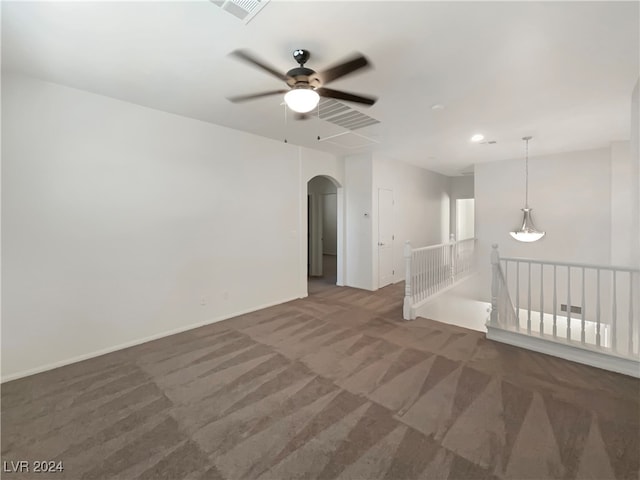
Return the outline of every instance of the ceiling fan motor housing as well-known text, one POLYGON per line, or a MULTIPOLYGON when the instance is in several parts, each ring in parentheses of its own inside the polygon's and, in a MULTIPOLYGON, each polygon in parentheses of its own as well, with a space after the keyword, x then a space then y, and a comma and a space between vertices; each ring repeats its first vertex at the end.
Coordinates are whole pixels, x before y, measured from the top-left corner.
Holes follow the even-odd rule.
POLYGON ((304 88, 305 86, 308 88, 317 88, 321 85, 315 71, 304 67, 297 67, 287 71, 287 84, 292 88, 304 88))

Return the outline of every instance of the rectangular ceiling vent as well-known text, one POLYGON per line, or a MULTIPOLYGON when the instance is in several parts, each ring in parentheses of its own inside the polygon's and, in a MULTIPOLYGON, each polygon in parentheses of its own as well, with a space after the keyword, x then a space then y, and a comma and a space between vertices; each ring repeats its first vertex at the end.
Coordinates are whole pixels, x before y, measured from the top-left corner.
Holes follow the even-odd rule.
POLYGON ((314 109, 310 114, 324 120, 349 130, 354 130, 379 123, 380 121, 366 115, 334 99, 328 98, 321 98, 318 109, 314 109))
POLYGON ((219 6, 224 10, 230 13, 242 21, 246 24, 255 17, 255 15, 271 0, 211 0, 211 2, 219 6))

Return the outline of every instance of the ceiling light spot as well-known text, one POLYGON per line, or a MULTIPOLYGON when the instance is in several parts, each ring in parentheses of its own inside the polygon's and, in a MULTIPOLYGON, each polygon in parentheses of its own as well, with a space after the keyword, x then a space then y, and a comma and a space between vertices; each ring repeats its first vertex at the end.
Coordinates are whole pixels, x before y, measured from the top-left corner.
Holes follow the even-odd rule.
POLYGON ((440 104, 435 104, 431 106, 432 110, 436 110, 435 111, 439 110, 443 110, 445 108, 444 105, 440 104))
POLYGON ((484 136, 481 134, 476 134, 472 136, 470 140, 473 142, 479 142, 484 139, 484 136))

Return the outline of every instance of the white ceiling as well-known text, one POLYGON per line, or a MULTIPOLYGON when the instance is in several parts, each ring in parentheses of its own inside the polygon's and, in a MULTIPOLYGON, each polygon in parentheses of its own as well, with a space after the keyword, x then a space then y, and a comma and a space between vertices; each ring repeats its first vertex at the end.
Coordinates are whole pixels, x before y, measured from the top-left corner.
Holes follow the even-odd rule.
POLYGON ((272 1, 247 24, 207 0, 183 2, 2 2, 2 68, 165 111, 343 155, 357 152, 360 142, 318 142, 317 135, 324 138, 344 132, 340 127, 321 120, 286 121, 279 95, 236 105, 224 97, 282 88, 278 80, 228 56, 233 49, 246 48, 283 72, 296 65, 290 53, 297 48, 310 49, 312 57, 306 66, 319 71, 356 51, 365 53, 375 68, 332 82, 330 87, 379 97, 377 104, 369 108, 348 104, 382 123, 357 131, 376 140, 364 148, 375 148, 382 155, 453 175, 469 170, 476 163, 524 156, 523 136, 532 135, 531 156, 609 146, 609 142, 629 139, 631 93, 639 75, 639 2, 522 2, 272 1), (478 131, 497 144, 472 144, 468 139, 478 131), (446 106, 443 110, 431 110, 434 103, 446 106))

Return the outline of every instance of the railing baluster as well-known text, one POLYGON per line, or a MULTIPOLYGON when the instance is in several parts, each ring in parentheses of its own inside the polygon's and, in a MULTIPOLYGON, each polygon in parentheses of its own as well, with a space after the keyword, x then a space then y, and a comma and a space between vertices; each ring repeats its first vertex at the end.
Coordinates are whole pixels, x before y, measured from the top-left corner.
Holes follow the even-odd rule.
POLYGON ((430 254, 431 252, 430 259, 431 257, 430 280, 429 284, 430 286, 430 292, 428 293, 432 294, 434 289, 434 285, 436 276, 435 270, 436 266, 435 255, 435 251, 431 251, 430 254))
POLYGON ((424 298, 427 285, 426 286, 427 260, 427 253, 429 252, 421 252, 421 273, 420 277, 421 287, 421 300, 425 299, 424 298))
POLYGON ((555 263, 553 266, 553 337, 556 338, 557 336, 557 284, 556 280, 557 274, 556 276, 557 270, 555 263))
POLYGON ((455 243, 455 240, 452 233, 451 243, 452 242, 449 247, 449 263, 451 283, 454 283, 455 280, 454 280, 457 273, 455 269, 455 262, 454 258, 455 258, 454 254, 455 250, 457 247, 457 243, 455 243))
POLYGON ((441 252, 441 248, 437 248, 435 252, 436 264, 436 281, 434 285, 434 289, 436 292, 441 282, 441 252))
POLYGON ((422 299, 424 299, 428 288, 427 277, 428 275, 428 271, 429 251, 425 251, 424 253, 423 251, 423 257, 422 280, 422 286, 423 284, 422 293, 422 299))
POLYGON ((498 304, 498 297, 503 295, 502 294, 503 285, 499 285, 499 275, 500 263, 498 248, 498 244, 493 244, 491 254, 492 273, 491 294, 491 303, 490 322, 493 326, 497 326, 500 320, 501 320, 505 317, 499 317, 498 304))
POLYGON ((430 287, 431 289, 430 294, 432 294, 435 290, 434 286, 436 285, 437 281, 437 249, 433 249, 435 250, 431 252, 431 258, 432 262, 431 267, 431 278, 430 287))
POLYGON ((446 264, 447 252, 444 246, 440 250, 440 279, 441 283, 445 283, 447 279, 447 268, 446 270, 447 262, 446 264))
POLYGON ((458 274, 465 277, 475 265, 473 259, 475 252, 476 239, 468 239, 461 242, 451 241, 447 243, 415 249, 409 245, 408 250, 404 253, 408 255, 405 265, 407 272, 404 282, 408 283, 410 295, 404 295, 408 306, 405 310, 410 314, 415 314, 414 305, 427 300, 436 293, 460 280, 458 274))
POLYGON ((428 283, 429 266, 430 252, 426 250, 423 255, 423 300, 428 293, 429 284, 428 283))
POLYGON ((509 261, 505 260, 505 270, 504 275, 505 285, 508 289, 508 262, 509 261))
POLYGON ((581 311, 581 341, 584 345, 586 339, 585 326, 586 326, 585 321, 585 269, 583 266, 582 271, 582 289, 581 296, 582 294, 581 311))
POLYGON ((416 288, 414 292, 414 297, 416 298, 416 302, 420 300, 421 290, 420 278, 422 265, 421 264, 421 252, 415 252, 414 262, 416 266, 415 273, 415 282, 416 288))
POLYGON ((430 293, 430 283, 429 278, 431 274, 431 251, 427 251, 426 253, 425 251, 425 269, 424 273, 425 291, 425 296, 428 296, 430 293))
POLYGON ((599 348, 601 345, 601 319, 600 321, 601 313, 601 305, 600 307, 601 302, 600 281, 600 268, 597 268, 597 282, 596 313, 596 344, 599 348))
POLYGON ((531 335, 531 262, 529 262, 528 265, 528 288, 527 309, 527 333, 531 335))
POLYGON ((566 306, 567 316, 567 331, 566 336, 567 340, 571 340, 571 267, 567 265, 567 302, 566 306))
POLYGON ((433 259, 433 251, 429 251, 428 260, 429 260, 428 265, 427 274, 428 293, 431 294, 432 292, 433 281, 434 275, 433 271, 434 269, 435 263, 433 259))
POLYGON ((539 331, 540 335, 544 335, 544 301, 543 288, 544 264, 541 263, 540 266, 540 320, 539 331))
POLYGON ((427 258, 428 260, 426 272, 426 282, 428 289, 427 291, 429 296, 432 292, 433 278, 433 269, 434 265, 433 256, 433 251, 429 251, 428 254, 427 258))
POLYGON ((423 293, 424 287, 422 278, 424 269, 423 260, 424 252, 420 251, 417 256, 418 268, 417 274, 418 294, 418 301, 421 301, 423 293))
POLYGON ((413 269, 412 260, 413 254, 410 242, 406 241, 404 246, 405 272, 405 293, 403 305, 403 318, 406 320, 411 320, 411 311, 413 303, 412 290, 412 285, 415 290, 412 276, 413 274, 413 269))
POLYGON ((617 295, 616 274, 616 270, 612 270, 612 279, 613 283, 612 290, 612 332, 611 336, 612 340, 612 347, 613 351, 617 351, 617 295))
POLYGON ((519 299, 520 295, 519 280, 520 275, 519 272, 520 262, 516 260, 516 329, 519 330, 520 328, 520 313, 519 304, 520 306, 519 299))
POLYGON ((632 355, 634 353, 633 348, 633 273, 629 272, 629 321, 628 344, 628 355, 632 355))

